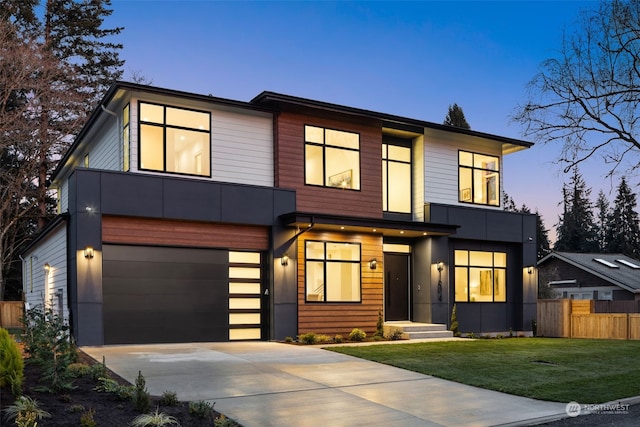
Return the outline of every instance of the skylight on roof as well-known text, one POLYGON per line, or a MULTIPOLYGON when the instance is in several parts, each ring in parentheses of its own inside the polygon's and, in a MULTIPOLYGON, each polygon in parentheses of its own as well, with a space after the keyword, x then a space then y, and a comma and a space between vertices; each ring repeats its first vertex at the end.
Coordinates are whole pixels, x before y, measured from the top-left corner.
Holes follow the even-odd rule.
POLYGON ((640 265, 637 265, 633 263, 623 259, 616 259, 617 262, 629 267, 633 269, 640 269, 640 265))
POLYGON ((606 260, 599 258, 594 258, 594 261, 598 262, 610 268, 619 268, 617 265, 610 262, 606 260))

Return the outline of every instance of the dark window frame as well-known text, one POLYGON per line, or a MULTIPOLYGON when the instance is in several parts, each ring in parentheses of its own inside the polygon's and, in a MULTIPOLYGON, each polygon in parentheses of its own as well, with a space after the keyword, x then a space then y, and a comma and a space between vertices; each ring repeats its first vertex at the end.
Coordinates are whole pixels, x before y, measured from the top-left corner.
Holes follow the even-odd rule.
POLYGON ((459 264, 455 264, 455 254, 453 258, 454 262, 453 268, 454 276, 453 284, 454 292, 454 303, 480 303, 503 304, 507 302, 507 295, 506 295, 508 288, 507 284, 508 276, 508 253, 501 251, 482 250, 464 249, 456 249, 453 251, 463 251, 467 252, 467 264, 463 265, 459 264), (493 281, 491 288, 492 290, 492 297, 491 301, 471 301, 470 282, 470 272, 472 268, 476 268, 491 269, 493 281), (466 281, 467 285, 467 300, 465 301, 457 300, 455 296, 456 278, 455 276, 457 268, 466 268, 467 272, 467 276, 466 281), (504 288, 505 292, 504 301, 495 301, 495 271, 497 270, 504 271, 504 288), (470 264, 470 252, 484 252, 492 254, 492 266, 470 264), (506 261, 506 267, 495 266, 495 254, 504 254, 506 261))
POLYGON ((131 124, 131 110, 130 103, 128 103, 123 107, 122 112, 123 123, 122 130, 123 144, 122 148, 123 152, 122 165, 124 172, 130 172, 130 140, 131 132, 130 134, 131 124))
POLYGON ((212 174, 212 166, 210 160, 208 174, 197 174, 181 172, 167 171, 167 129, 175 129, 184 130, 208 134, 208 154, 211 158, 212 146, 211 112, 209 111, 180 107, 172 105, 145 101, 139 100, 138 105, 138 170, 185 176, 190 176, 204 178, 211 178, 212 174), (163 139, 162 144, 163 154, 163 170, 144 168, 141 167, 142 158, 141 153, 142 142, 141 133, 142 125, 158 127, 162 128, 163 139), (209 117, 208 121, 209 125, 209 130, 204 130, 193 128, 166 124, 166 108, 171 108, 181 110, 207 114, 209 117), (163 123, 150 122, 142 120, 140 112, 142 104, 158 106, 163 108, 163 123))
POLYGON ((500 207, 502 202, 501 199, 501 184, 500 179, 501 175, 500 164, 501 160, 500 156, 465 150, 458 150, 458 201, 461 203, 485 206, 500 207), (477 170, 493 173, 497 174, 496 195, 497 204, 491 203, 490 204, 488 196, 486 203, 476 202, 474 200, 475 189, 477 184, 475 180, 475 176, 474 171, 477 170), (460 183, 461 179, 460 178, 462 169, 471 170, 471 188, 470 201, 464 200, 460 183), (474 167, 475 162, 473 158, 477 155, 495 158, 499 169, 496 170, 474 167), (460 165, 460 153, 467 153, 472 155, 472 166, 460 165))
POLYGON ((361 133, 346 130, 307 123, 303 123, 303 132, 304 148, 303 152, 304 168, 304 182, 305 186, 333 189, 343 191, 356 191, 358 192, 362 190, 362 180, 361 137, 361 133), (326 175, 326 167, 327 163, 326 156, 326 148, 329 147, 335 149, 349 151, 358 153, 358 173, 360 177, 359 182, 359 188, 341 188, 339 187, 326 185, 327 176, 326 175), (307 146, 322 147, 322 185, 316 184, 311 184, 307 182, 307 167, 306 150, 307 146), (326 140, 326 130, 348 133, 358 135, 358 149, 354 149, 332 145, 327 145, 326 140), (323 129, 323 143, 311 142, 307 141, 306 130, 306 126, 323 129))
POLYGON ((361 267, 362 261, 362 244, 358 242, 324 241, 326 240, 305 240, 304 247, 305 276, 304 285, 304 289, 305 303, 316 304, 362 304, 362 271, 361 267), (327 264, 329 263, 358 264, 359 280, 359 300, 337 301, 327 301, 327 264), (307 300, 307 288, 308 272, 307 263, 311 262, 323 262, 323 300, 321 301, 307 300), (357 261, 339 260, 326 260, 327 244, 342 244, 357 245, 358 247, 359 258, 357 261), (307 242, 316 243, 322 243, 324 247, 324 257, 323 259, 307 257, 307 242))
POLYGON ((413 160, 413 145, 411 140, 391 139, 383 137, 383 145, 387 145, 387 158, 385 158, 383 153, 382 160, 382 164, 383 170, 386 166, 386 183, 383 179, 383 186, 386 186, 386 210, 384 207, 385 203, 383 191, 383 213, 400 214, 413 214, 413 183, 414 179, 413 160), (409 187, 410 207, 409 212, 402 212, 389 210, 389 205, 388 201, 389 193, 389 171, 388 167, 390 162, 393 163, 404 164, 408 164, 410 169, 410 183, 409 187), (409 162, 405 162, 401 161, 388 159, 388 146, 394 146, 406 148, 409 148, 410 152, 410 158, 409 162))

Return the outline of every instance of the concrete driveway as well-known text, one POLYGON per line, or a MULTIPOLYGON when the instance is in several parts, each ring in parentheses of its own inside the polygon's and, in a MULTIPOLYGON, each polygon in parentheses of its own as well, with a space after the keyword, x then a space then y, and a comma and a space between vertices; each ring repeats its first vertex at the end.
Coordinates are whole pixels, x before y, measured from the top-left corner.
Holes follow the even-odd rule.
POLYGON ((100 362, 105 355, 107 367, 133 383, 140 370, 152 395, 160 395, 166 390, 176 392, 181 401, 205 400, 215 402, 215 409, 234 419, 246 427, 269 426, 324 427, 381 425, 388 426, 468 426, 527 425, 565 416, 565 404, 539 401, 468 386, 316 348, 266 342, 235 342, 231 343, 208 343, 82 347, 84 351, 100 362))

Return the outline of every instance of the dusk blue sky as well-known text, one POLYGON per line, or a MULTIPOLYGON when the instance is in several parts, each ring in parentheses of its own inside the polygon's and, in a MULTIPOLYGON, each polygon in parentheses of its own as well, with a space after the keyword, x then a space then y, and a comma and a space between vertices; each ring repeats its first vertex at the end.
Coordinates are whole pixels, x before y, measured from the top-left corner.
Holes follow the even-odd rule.
MULTIPOLYGON (((461 106, 473 130, 522 139, 521 127, 509 119, 517 105, 525 100, 526 85, 538 71, 541 61, 556 56, 564 30, 570 32, 581 10, 598 8, 596 1, 528 1, 328 2, 248 2, 132 0, 112 0, 113 13, 106 25, 126 27, 117 40, 124 44, 123 56, 127 73, 140 72, 156 86, 246 101, 265 90, 440 123, 453 102, 461 106)), ((516 202, 540 211, 549 230, 559 219, 562 182, 569 180, 553 162, 558 157, 559 147, 537 144, 534 148, 504 157, 504 189, 516 202)), ((611 201, 614 197, 617 178, 613 183, 604 179, 606 168, 596 160, 581 168, 594 199, 602 187, 611 201)))

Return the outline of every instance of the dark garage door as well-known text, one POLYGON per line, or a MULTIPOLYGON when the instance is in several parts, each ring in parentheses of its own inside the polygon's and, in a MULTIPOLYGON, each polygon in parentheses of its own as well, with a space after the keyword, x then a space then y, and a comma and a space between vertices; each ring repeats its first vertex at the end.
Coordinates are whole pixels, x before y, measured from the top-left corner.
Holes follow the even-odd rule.
POLYGON ((229 337, 229 264, 228 251, 222 250, 171 248, 112 245, 103 245, 103 286, 104 344, 159 343, 218 341, 227 341, 229 337))

